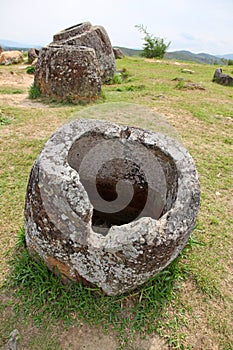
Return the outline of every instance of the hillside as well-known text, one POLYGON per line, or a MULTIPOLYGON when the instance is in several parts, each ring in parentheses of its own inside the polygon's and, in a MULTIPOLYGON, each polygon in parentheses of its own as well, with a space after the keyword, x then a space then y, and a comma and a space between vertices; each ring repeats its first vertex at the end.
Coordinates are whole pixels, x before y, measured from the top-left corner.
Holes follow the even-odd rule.
MULTIPOLYGON (((223 61, 221 57, 219 57, 205 53, 203 53, 195 54, 189 51, 183 50, 180 51, 168 52, 165 54, 165 58, 171 60, 189 61, 204 64, 221 64, 221 65, 225 64, 224 59, 223 61)), ((123 53, 127 56, 140 56, 143 50, 131 49, 123 47, 119 47, 123 53)), ((232 55, 230 54, 228 55, 224 55, 224 58, 229 55, 229 59, 232 55)))
POLYGON ((195 54, 189 51, 182 50, 180 51, 168 52, 165 54, 165 58, 170 59, 180 60, 185 61, 190 61, 203 64, 224 64, 224 62, 221 58, 205 53, 201 53, 195 54))
MULTIPOLYGON (((198 63, 207 64, 221 64, 221 65, 225 64, 224 59, 230 59, 233 55, 233 54, 223 55, 222 57, 216 56, 211 55, 206 53, 200 53, 196 54, 189 51, 183 50, 179 51, 167 52, 164 57, 169 60, 186 61, 194 62, 198 63)), ((122 47, 118 46, 124 54, 126 56, 139 56, 142 52, 142 50, 129 49, 130 48, 122 47)))
POLYGON ((30 48, 34 47, 35 48, 41 48, 41 45, 30 44, 26 43, 19 43, 14 41, 2 39, 0 37, 0 46, 5 50, 21 50, 26 51, 30 48))
POLYGON ((227 59, 233 59, 233 54, 222 54, 224 55, 220 55, 216 56, 219 57, 227 59))

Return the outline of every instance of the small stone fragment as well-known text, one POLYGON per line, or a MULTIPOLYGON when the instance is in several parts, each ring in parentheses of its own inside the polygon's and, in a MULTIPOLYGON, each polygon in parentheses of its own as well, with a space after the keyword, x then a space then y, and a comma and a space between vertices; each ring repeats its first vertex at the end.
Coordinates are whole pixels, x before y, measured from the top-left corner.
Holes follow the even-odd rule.
POLYGON ((16 350, 18 349, 17 342, 17 338, 19 334, 19 331, 16 329, 11 332, 10 337, 6 344, 1 347, 1 350, 16 350))

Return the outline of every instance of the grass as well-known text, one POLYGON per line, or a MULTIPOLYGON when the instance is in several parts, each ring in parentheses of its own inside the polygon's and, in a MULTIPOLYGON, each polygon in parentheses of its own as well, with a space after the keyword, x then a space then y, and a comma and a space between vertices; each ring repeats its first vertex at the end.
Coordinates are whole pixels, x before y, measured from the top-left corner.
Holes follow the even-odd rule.
MULTIPOLYGON (((194 158, 199 173, 201 185, 201 206, 196 227, 188 246, 179 258, 162 273, 133 293, 114 298, 103 296, 97 289, 93 291, 80 285, 63 286, 58 278, 49 273, 42 263, 32 261, 22 245, 24 238, 23 232, 18 236, 19 227, 23 226, 23 207, 29 173, 33 163, 45 142, 61 125, 72 119, 72 113, 79 111, 87 112, 85 118, 92 117, 85 106, 50 103, 44 108, 31 105, 23 106, 12 103, 13 93, 8 102, 6 93, 0 103, 1 117, 9 119, 11 123, 3 122, 0 126, 0 166, 0 237, 1 241, 0 256, 1 261, 0 272, 2 286, 0 308, 3 322, 0 322, 1 346, 14 328, 18 328, 21 334, 20 345, 25 349, 62 349, 62 340, 59 336, 71 323, 80 327, 80 323, 87 323, 98 328, 100 333, 105 331, 118 336, 119 347, 127 349, 136 349, 133 342, 137 335, 145 336, 151 332, 159 334, 169 345, 171 349, 211 349, 232 350, 232 282, 230 277, 232 272, 232 234, 233 222, 232 218, 233 120, 233 88, 222 86, 212 82, 215 66, 181 62, 146 60, 139 58, 126 58, 117 61, 117 70, 127 72, 127 77, 120 84, 116 82, 102 87, 105 99, 97 102, 107 107, 106 102, 127 102, 136 103, 149 108, 162 115, 176 128, 184 144, 194 158), (186 68, 192 70, 194 74, 187 76, 193 83, 203 86, 205 90, 176 89, 177 82, 171 79, 185 77, 181 70, 186 68)), ((156 130, 156 118, 152 117, 148 120, 138 113, 133 116, 122 113, 116 114, 109 113, 108 119, 114 122, 156 130)), ((0 73, 15 77, 27 75, 25 71, 15 67, 0 67, 0 73), (9 75, 13 68, 16 74, 9 75)), ((231 74, 232 67, 225 66, 224 73, 231 74)), ((9 84, 9 88, 13 90, 19 88, 9 84)), ((0 85, 0 91, 6 88, 0 85)))
POLYGON ((30 317, 36 325, 43 325, 49 314, 50 322, 60 319, 68 325, 78 319, 92 325, 98 326, 100 325, 106 329, 110 329, 118 334, 120 346, 123 349, 127 344, 130 337, 129 332, 150 333, 154 331, 162 331, 161 327, 161 323, 163 319, 162 313, 166 306, 170 304, 171 300, 175 300, 175 291, 181 287, 181 283, 188 275, 188 270, 178 262, 185 257, 185 253, 196 243, 190 239, 185 251, 167 268, 148 281, 144 286, 130 294, 123 295, 115 297, 105 297, 98 288, 94 289, 83 287, 82 284, 72 283, 68 285, 62 284, 60 277, 55 275, 48 270, 45 264, 39 257, 35 260, 32 259, 25 248, 24 235, 24 231, 22 228, 18 234, 16 244, 17 250, 15 255, 11 262, 11 272, 4 287, 14 291, 14 297, 21 301, 14 306, 14 310, 18 316, 22 316, 26 320, 30 317), (151 323, 151 319, 158 319, 157 323, 151 323))
POLYGON ((8 116, 3 112, 0 110, 0 126, 4 125, 11 124, 12 120, 12 118, 8 116))
POLYGON ((26 69, 27 74, 34 74, 35 72, 35 66, 29 65, 31 66, 27 66, 26 69))
POLYGON ((23 94, 24 92, 24 90, 10 87, 1 87, 0 90, 0 94, 23 94))

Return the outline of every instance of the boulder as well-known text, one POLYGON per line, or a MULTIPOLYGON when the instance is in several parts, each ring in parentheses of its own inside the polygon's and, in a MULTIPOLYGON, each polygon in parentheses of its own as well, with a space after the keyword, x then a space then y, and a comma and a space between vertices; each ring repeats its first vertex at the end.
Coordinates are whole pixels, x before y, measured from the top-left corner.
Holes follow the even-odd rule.
POLYGON ((192 74, 196 73, 192 70, 188 69, 181 69, 182 74, 183 73, 192 74))
POLYGON ((42 95, 54 97, 63 100, 71 101, 86 100, 93 100, 100 96, 101 92, 101 80, 99 66, 94 49, 85 47, 78 47, 66 45, 51 45, 41 49, 36 66, 36 69, 34 81, 34 86, 39 87, 42 95))
POLYGON ((217 68, 215 71, 213 79, 213 82, 215 82, 222 85, 229 86, 233 86, 233 77, 229 75, 222 73, 222 69, 221 68, 217 68))
POLYGON ((116 69, 115 58, 110 40, 108 35, 104 27, 100 26, 92 26, 90 22, 85 22, 66 29, 54 35, 52 44, 66 45, 70 45, 75 47, 84 46, 94 49, 96 54, 100 69, 102 82, 110 80, 114 75, 116 69))
POLYGON ((113 48, 114 55, 116 59, 121 59, 125 57, 125 56, 122 51, 118 48, 113 48))
POLYGON ((3 51, 3 50, 1 46, 0 47, 0 55, 3 51))
POLYGON ((0 64, 8 65, 13 64, 17 64, 23 62, 23 56, 22 52, 16 50, 14 51, 3 51, 0 55, 0 64))
POLYGON ((39 54, 39 50, 34 48, 30 48, 28 51, 28 63, 31 64, 36 60, 34 59, 37 59, 39 54))
MULTIPOLYGON (((106 295, 116 295, 133 290, 163 269, 178 255, 185 245, 195 224, 200 200, 200 191, 197 171, 193 160, 185 148, 176 140, 159 132, 153 132, 133 127, 118 125, 110 122, 91 119, 82 119, 78 113, 76 119, 60 128, 48 141, 39 155, 32 169, 27 189, 25 208, 25 228, 27 248, 33 257, 36 252, 43 259, 50 270, 61 274, 64 280, 72 280, 92 286, 98 286, 106 295)), ((110 106, 105 113, 101 107, 98 115, 109 113, 129 115, 132 111, 131 105, 116 111, 110 106)), ((135 111, 146 118, 150 117, 152 112, 146 110, 142 107, 136 106, 135 111)), ((96 110, 88 107, 86 114, 93 117, 96 110)))

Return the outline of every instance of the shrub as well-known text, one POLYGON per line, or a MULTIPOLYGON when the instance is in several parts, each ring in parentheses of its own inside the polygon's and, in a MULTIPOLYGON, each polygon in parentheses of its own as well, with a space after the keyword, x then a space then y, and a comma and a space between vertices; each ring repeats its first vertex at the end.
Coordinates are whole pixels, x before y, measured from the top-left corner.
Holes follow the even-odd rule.
POLYGON ((143 46, 143 50, 141 55, 148 58, 163 58, 167 50, 171 43, 166 44, 164 39, 155 36, 150 34, 147 32, 147 28, 142 25, 136 25, 135 27, 146 36, 143 38, 145 42, 143 46))
POLYGON ((35 86, 34 84, 32 85, 31 86, 29 90, 29 98, 31 99, 35 99, 41 96, 41 91, 39 86, 35 86))
POLYGON ((120 84, 122 83, 122 79, 121 74, 117 74, 119 73, 115 74, 114 75, 111 79, 110 79, 107 81, 106 82, 107 85, 120 84))
POLYGON ((35 66, 29 66, 27 67, 26 68, 26 72, 29 74, 34 74, 35 72, 35 66))

